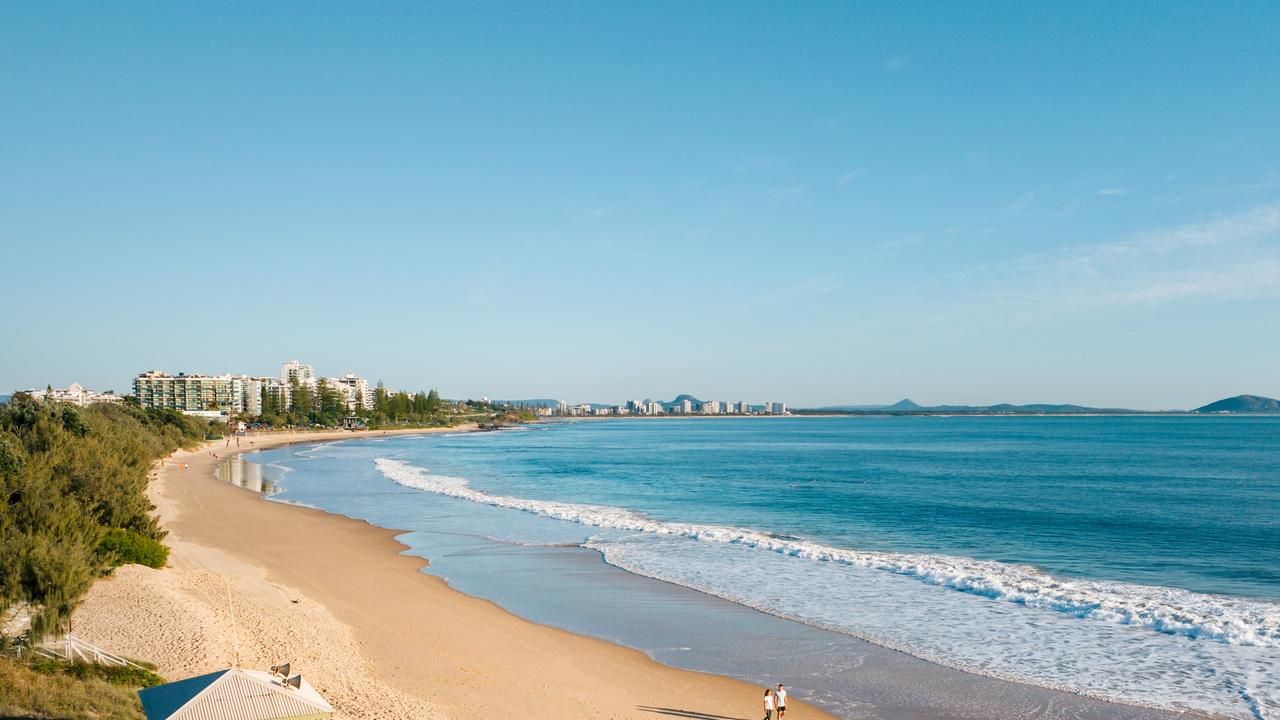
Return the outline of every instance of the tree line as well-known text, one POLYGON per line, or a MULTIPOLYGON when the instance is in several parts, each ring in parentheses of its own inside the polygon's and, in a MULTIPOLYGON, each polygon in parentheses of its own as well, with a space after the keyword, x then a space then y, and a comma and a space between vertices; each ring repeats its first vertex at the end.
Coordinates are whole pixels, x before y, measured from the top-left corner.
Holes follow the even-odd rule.
MULTIPOLYGON (((468 400, 457 404, 441 399, 436 389, 425 392, 394 392, 387 389, 379 382, 368 402, 362 397, 356 397, 352 406, 348 405, 346 395, 323 379, 313 387, 291 378, 287 394, 273 392, 264 387, 261 391, 261 413, 256 419, 263 424, 274 427, 293 426, 339 426, 348 418, 355 418, 362 424, 372 427, 405 426, 423 427, 448 426, 480 416, 493 418, 509 410, 487 403, 468 400)), ((532 413, 523 413, 518 419, 533 419, 532 413)))
MULTIPOLYGON (((97 404, 84 408, 34 399, 22 392, 0 407, 0 617, 10 610, 25 606, 31 613, 30 635, 33 640, 64 629, 72 611, 97 577, 128 561, 163 567, 168 551, 160 542, 164 535, 151 513, 153 507, 145 495, 151 464, 176 449, 205 439, 210 431, 209 422, 171 410, 143 409, 133 403, 97 404)), ((13 639, 0 637, 0 646, 13 639)))

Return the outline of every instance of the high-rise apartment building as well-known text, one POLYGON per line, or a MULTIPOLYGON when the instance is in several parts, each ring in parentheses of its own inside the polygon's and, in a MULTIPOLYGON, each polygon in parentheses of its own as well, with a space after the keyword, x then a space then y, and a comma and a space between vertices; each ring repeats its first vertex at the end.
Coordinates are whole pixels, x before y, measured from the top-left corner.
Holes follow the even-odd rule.
POLYGON ((282 364, 280 378, 283 383, 288 384, 295 380, 302 386, 314 387, 316 383, 316 377, 314 369, 311 365, 301 363, 297 360, 291 360, 282 364))
POLYGON ((354 410, 358 406, 367 410, 372 410, 375 405, 375 397, 366 380, 350 372, 339 378, 330 378, 326 381, 345 395, 348 408, 354 410))
POLYGON ((158 371, 141 372, 134 380, 134 394, 142 407, 175 409, 186 412, 218 411, 233 412, 243 412, 243 386, 241 378, 228 375, 215 376, 178 374, 174 376, 158 371))

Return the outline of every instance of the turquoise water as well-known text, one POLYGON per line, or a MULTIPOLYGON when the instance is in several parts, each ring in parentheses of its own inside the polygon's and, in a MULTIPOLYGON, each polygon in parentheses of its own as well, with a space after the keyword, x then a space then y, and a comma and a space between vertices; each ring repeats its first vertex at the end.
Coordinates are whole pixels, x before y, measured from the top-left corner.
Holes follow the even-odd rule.
POLYGON ((276 450, 254 458, 286 470, 281 497, 408 530, 430 529, 432 516, 462 514, 478 534, 508 543, 581 545, 599 551, 610 564, 810 625, 844 633, 966 671, 1131 702, 1249 717, 1274 717, 1280 705, 1280 418, 1092 417, 900 417, 602 421, 537 426, 513 432, 350 441, 313 448, 276 450))

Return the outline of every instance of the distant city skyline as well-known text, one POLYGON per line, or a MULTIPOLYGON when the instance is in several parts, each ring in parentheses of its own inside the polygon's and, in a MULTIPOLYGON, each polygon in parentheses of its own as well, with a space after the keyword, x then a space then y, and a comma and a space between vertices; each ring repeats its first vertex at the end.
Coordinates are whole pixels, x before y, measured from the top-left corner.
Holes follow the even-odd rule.
POLYGON ((924 404, 1057 403, 1182 410, 1243 393, 1280 397, 1280 122, 1279 4, 1109 6, 1000 3, 976 6, 732 3, 616 5, 273 4, 268 6, 114 5, 75 3, 0 5, 0 88, 11 101, 0 115, 0 235, 7 305, 0 317, 0 392, 47 385, 127 392, 138 371, 275 374, 283 358, 302 357, 326 377, 352 372, 399 389, 437 389, 444 397, 552 397, 591 403, 639 397, 776 398, 794 407, 915 401, 924 404))

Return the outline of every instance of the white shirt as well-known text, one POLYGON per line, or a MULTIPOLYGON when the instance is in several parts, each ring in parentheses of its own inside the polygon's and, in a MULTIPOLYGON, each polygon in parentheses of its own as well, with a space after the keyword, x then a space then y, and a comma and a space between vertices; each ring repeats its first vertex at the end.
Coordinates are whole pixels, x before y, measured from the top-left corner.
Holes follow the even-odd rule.
POLYGON ((774 707, 774 699, 773 695, 769 694, 764 696, 764 709, 768 710, 772 710, 774 707))
POLYGON ((787 691, 784 689, 776 691, 777 700, 779 707, 785 706, 786 703, 787 691))

